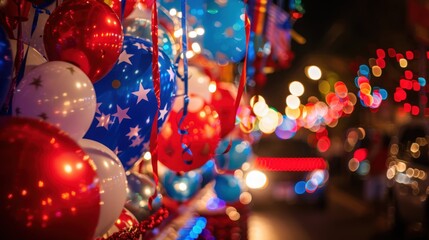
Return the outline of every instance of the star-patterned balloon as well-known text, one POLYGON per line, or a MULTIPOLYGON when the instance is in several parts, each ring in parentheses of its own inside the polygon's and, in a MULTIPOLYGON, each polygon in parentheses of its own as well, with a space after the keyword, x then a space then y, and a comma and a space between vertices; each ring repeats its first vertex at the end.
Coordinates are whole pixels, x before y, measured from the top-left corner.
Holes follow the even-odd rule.
POLYGON ((52 61, 42 64, 34 68, 26 74, 17 87, 12 101, 13 115, 18 116, 23 116, 41 119, 48 122, 65 131, 75 140, 79 140, 83 137, 90 126, 95 113, 96 105, 96 98, 94 88, 92 83, 88 77, 81 69, 70 63, 59 61, 52 61))
MULTIPOLYGON (((124 47, 113 69, 103 78, 94 85, 97 98, 97 109, 91 126, 85 136, 85 138, 91 139, 99 142, 108 147, 117 154, 123 165, 126 170, 130 169, 139 158, 143 152, 149 150, 149 143, 151 128, 156 111, 158 111, 152 76, 152 44, 145 40, 130 36, 125 36, 124 41, 124 47)), ((158 126, 162 126, 172 106, 173 98, 176 92, 175 72, 171 59, 163 52, 159 50, 159 58, 158 62, 160 71, 160 105, 158 121, 158 126)))

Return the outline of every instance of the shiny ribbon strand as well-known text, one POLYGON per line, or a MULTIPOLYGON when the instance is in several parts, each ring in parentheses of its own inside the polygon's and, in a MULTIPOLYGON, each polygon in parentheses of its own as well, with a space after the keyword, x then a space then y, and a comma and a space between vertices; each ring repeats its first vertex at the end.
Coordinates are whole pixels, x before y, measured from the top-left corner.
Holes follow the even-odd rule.
MULTIPOLYGON (((235 103, 234 102, 235 115, 237 115, 238 110, 240 103, 245 87, 246 80, 247 78, 247 63, 249 42, 250 38, 250 34, 251 26, 249 17, 247 11, 245 11, 245 32, 246 36, 245 49, 246 47, 244 61, 242 67, 242 69, 238 88, 235 103)), ((229 152, 232 146, 232 139, 229 139, 229 142, 225 150, 220 154, 218 155, 222 155, 225 154, 229 152)), ((231 124, 235 125, 236 118, 234 118, 232 123, 231 124)))
POLYGON ((190 148, 187 144, 183 143, 183 139, 186 134, 188 134, 187 130, 181 128, 182 125, 188 113, 189 96, 188 95, 188 60, 186 55, 187 51, 187 26, 186 22, 187 18, 186 10, 186 6, 187 0, 182 0, 181 3, 182 16, 181 20, 182 32, 182 44, 183 66, 183 74, 180 78, 184 83, 184 91, 183 110, 182 115, 179 121, 178 125, 179 133, 181 136, 182 156, 182 160, 187 164, 192 164, 192 152, 190 148), (185 157, 185 156, 189 156, 189 159, 185 157))
POLYGON ((5 106, 7 110, 7 114, 10 115, 12 114, 12 101, 13 95, 17 85, 17 81, 21 67, 23 63, 22 63, 24 55, 24 47, 22 39, 22 12, 20 6, 21 6, 20 2, 25 0, 16 0, 18 17, 17 24, 17 32, 16 55, 14 61, 14 72, 15 76, 12 79, 11 85, 6 99, 5 106))
MULTIPOLYGON (((237 114, 240 103, 245 87, 246 80, 247 76, 247 67, 248 49, 250 36, 250 32, 251 24, 246 10, 245 15, 245 22, 246 42, 246 47, 244 61, 242 67, 242 76, 241 74, 236 98, 235 103, 235 113, 237 114)), ((235 124, 235 118, 232 124, 236 125, 235 124)))
POLYGON ((153 120, 151 131, 150 142, 151 161, 153 172, 153 176, 155 184, 155 190, 153 194, 149 199, 149 203, 148 206, 151 211, 153 201, 157 195, 157 188, 159 184, 158 167, 158 120, 160 104, 160 75, 158 61, 159 52, 158 47, 158 21, 157 4, 155 0, 152 7, 151 27, 152 41, 153 54, 152 52, 152 75, 154 87, 154 90, 156 98, 157 110, 153 120))
MULTIPOLYGON (((122 0, 121 3, 121 11, 120 22, 123 22, 124 14, 126 6, 126 0, 122 0)), ((125 27, 123 30, 125 34, 125 27)))

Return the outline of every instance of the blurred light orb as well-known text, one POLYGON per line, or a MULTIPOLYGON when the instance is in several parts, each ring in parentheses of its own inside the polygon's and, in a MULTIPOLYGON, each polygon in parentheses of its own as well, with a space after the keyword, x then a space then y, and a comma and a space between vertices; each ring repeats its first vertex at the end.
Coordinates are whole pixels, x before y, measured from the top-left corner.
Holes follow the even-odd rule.
POLYGON ((291 94, 298 97, 302 95, 303 95, 305 89, 303 84, 300 82, 298 81, 294 81, 289 84, 289 90, 291 94))
POLYGON ((319 87, 319 92, 321 92, 323 94, 328 94, 330 91, 331 86, 330 85, 328 81, 324 80, 322 81, 320 81, 319 84, 318 89, 319 87))
POLYGON ((289 108, 293 109, 297 109, 300 105, 301 104, 300 100, 297 96, 293 95, 288 95, 286 98, 286 103, 289 108))
POLYGON ((296 194, 300 195, 305 193, 306 191, 305 187, 306 183, 305 181, 300 181, 296 183, 294 189, 296 194))
POLYGON ((246 176, 245 181, 247 186, 252 189, 259 189, 264 188, 267 184, 267 176, 262 172, 258 170, 251 170, 246 176))
POLYGON ((253 112, 254 112, 256 116, 260 117, 264 117, 268 112, 269 110, 268 106, 265 102, 259 101, 253 105, 253 112))
POLYGON ((294 120, 298 119, 301 115, 301 111, 300 108, 297 108, 293 109, 288 106, 285 109, 285 113, 287 117, 294 120))
POLYGON ((353 159, 350 159, 348 163, 348 167, 351 172, 354 172, 358 170, 360 164, 358 160, 355 158, 351 158, 353 159))
POLYGON ((287 116, 283 116, 283 120, 281 124, 276 128, 275 133, 278 138, 283 139, 289 139, 296 135, 297 128, 297 124, 295 120, 293 119, 288 118, 287 116))
POLYGON ((265 103, 265 99, 260 95, 257 95, 253 96, 250 100, 250 106, 253 107, 254 107, 255 103, 260 102, 265 103))
POLYGON ((318 66, 312 65, 308 67, 307 67, 305 72, 306 76, 312 80, 316 80, 315 81, 320 79, 322 75, 321 69, 318 66))

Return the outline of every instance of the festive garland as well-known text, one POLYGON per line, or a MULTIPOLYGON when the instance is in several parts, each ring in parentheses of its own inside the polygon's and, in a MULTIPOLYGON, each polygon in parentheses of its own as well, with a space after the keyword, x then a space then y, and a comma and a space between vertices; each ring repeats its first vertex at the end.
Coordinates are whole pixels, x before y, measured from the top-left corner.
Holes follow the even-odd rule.
MULTIPOLYGON (((161 207, 157 212, 152 215, 148 219, 141 221, 138 227, 133 227, 125 229, 120 230, 120 231, 113 234, 106 239, 109 240, 134 240, 139 239, 150 231, 159 226, 169 215, 169 211, 164 207, 161 207)), ((97 240, 101 240, 104 238, 101 238, 97 240)))

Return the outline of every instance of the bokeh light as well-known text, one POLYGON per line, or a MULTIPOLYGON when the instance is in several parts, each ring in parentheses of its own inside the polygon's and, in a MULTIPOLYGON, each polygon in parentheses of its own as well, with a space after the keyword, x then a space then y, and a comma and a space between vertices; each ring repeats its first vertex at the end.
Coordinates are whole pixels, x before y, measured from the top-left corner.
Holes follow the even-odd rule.
POLYGON ((317 66, 314 65, 307 67, 305 71, 306 76, 312 80, 319 80, 321 78, 322 74, 321 69, 317 66))
POLYGON ((291 94, 298 97, 303 95, 305 89, 303 84, 301 82, 297 81, 294 81, 289 84, 289 90, 291 94))
POLYGON ((293 109, 297 109, 300 105, 301 104, 300 100, 297 96, 293 95, 288 95, 286 98, 286 104, 289 108, 293 109))

